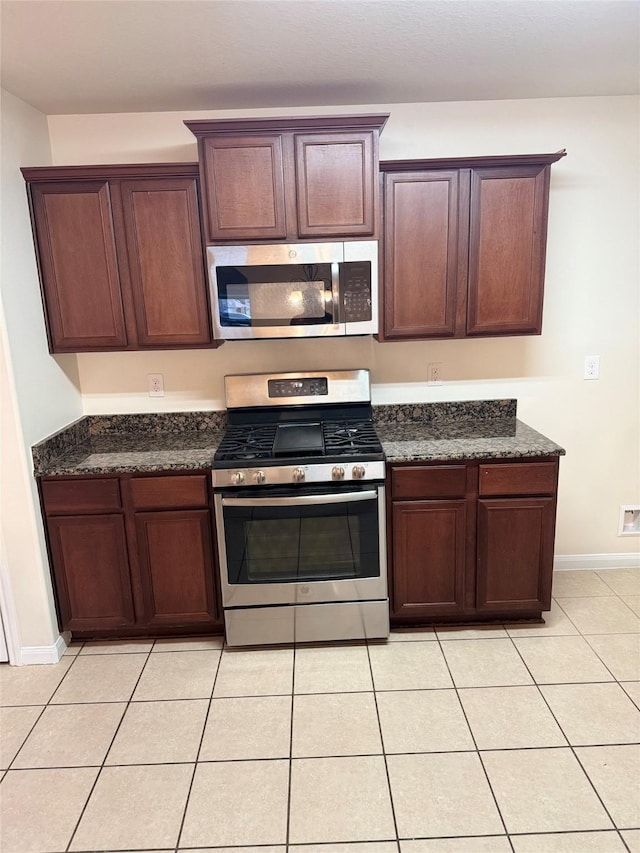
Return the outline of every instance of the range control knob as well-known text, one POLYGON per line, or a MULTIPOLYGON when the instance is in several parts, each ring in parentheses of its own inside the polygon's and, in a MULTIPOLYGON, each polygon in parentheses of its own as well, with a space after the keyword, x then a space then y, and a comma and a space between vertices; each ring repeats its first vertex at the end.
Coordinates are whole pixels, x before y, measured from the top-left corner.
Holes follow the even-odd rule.
POLYGON ((266 479, 265 473, 262 471, 256 471, 252 476, 253 482, 259 485, 264 483, 266 479))
POLYGON ((305 480, 305 470, 297 466, 292 473, 293 480, 296 482, 301 482, 305 480))
POLYGON ((245 476, 243 472, 239 471, 239 472, 232 473, 230 478, 232 485, 236 486, 243 484, 245 480, 245 476))
POLYGON ((343 480, 345 476, 345 469, 341 466, 335 466, 332 470, 332 480, 343 480))
POLYGON ((365 467, 362 465, 354 465, 352 471, 352 475, 354 479, 362 479, 365 475, 365 467))

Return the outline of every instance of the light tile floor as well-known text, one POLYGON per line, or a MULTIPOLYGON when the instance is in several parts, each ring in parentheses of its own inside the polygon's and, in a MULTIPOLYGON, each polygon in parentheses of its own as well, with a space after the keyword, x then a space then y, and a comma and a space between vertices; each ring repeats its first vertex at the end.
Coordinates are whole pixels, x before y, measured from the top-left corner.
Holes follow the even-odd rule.
POLYGON ((554 585, 556 600, 545 625, 393 632, 391 642, 241 651, 223 649, 220 639, 142 641, 76 644, 57 666, 0 668, 0 852, 5 853, 62 853, 66 851, 217 851, 221 853, 610 853, 640 850, 640 570, 559 572, 554 585))

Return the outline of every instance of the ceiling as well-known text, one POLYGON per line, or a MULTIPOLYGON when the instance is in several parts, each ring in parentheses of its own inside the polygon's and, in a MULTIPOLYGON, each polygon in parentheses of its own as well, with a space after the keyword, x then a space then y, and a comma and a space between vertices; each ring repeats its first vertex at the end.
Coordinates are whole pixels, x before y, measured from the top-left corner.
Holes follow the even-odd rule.
POLYGON ((2 32, 1 86, 46 114, 234 109, 353 104, 366 104, 634 94, 639 92, 640 0, 2 0, 0 5, 2 32))

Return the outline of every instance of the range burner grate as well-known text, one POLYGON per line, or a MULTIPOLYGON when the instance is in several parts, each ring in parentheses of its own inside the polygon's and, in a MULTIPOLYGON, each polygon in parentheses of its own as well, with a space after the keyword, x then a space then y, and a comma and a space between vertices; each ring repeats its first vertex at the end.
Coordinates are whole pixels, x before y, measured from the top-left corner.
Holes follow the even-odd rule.
POLYGON ((253 426, 232 426, 228 427, 215 455, 215 459, 220 461, 262 459, 269 459, 274 455, 272 451, 276 429, 276 424, 266 424, 253 426))
POLYGON ((323 422, 325 450, 328 455, 367 453, 381 452, 381 446, 372 421, 362 420, 363 421, 323 422))
MULTIPOLYGON (((215 455, 215 462, 238 462, 256 460, 270 460, 279 457, 274 451, 277 424, 261 424, 259 425, 235 425, 229 426, 215 455)), ((382 454, 382 448, 372 422, 368 420, 353 420, 333 421, 322 421, 322 433, 324 445, 324 457, 355 456, 365 454, 382 454)), ((305 455, 303 448, 299 455, 305 455)))

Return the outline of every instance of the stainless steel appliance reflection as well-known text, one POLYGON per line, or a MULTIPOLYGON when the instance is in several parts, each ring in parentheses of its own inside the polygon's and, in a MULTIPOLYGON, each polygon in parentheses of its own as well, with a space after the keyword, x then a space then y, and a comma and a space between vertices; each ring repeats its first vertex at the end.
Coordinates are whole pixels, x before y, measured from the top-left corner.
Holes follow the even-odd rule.
POLYGON ((389 633, 385 531, 384 456, 372 422, 368 370, 226 377, 228 428, 215 457, 213 474, 222 592, 228 644, 241 645, 384 637, 389 633))
POLYGON ((207 254, 213 326, 216 339, 272 338, 377 334, 378 330, 378 241, 370 240, 329 243, 251 245, 247 246, 208 246, 207 254))

